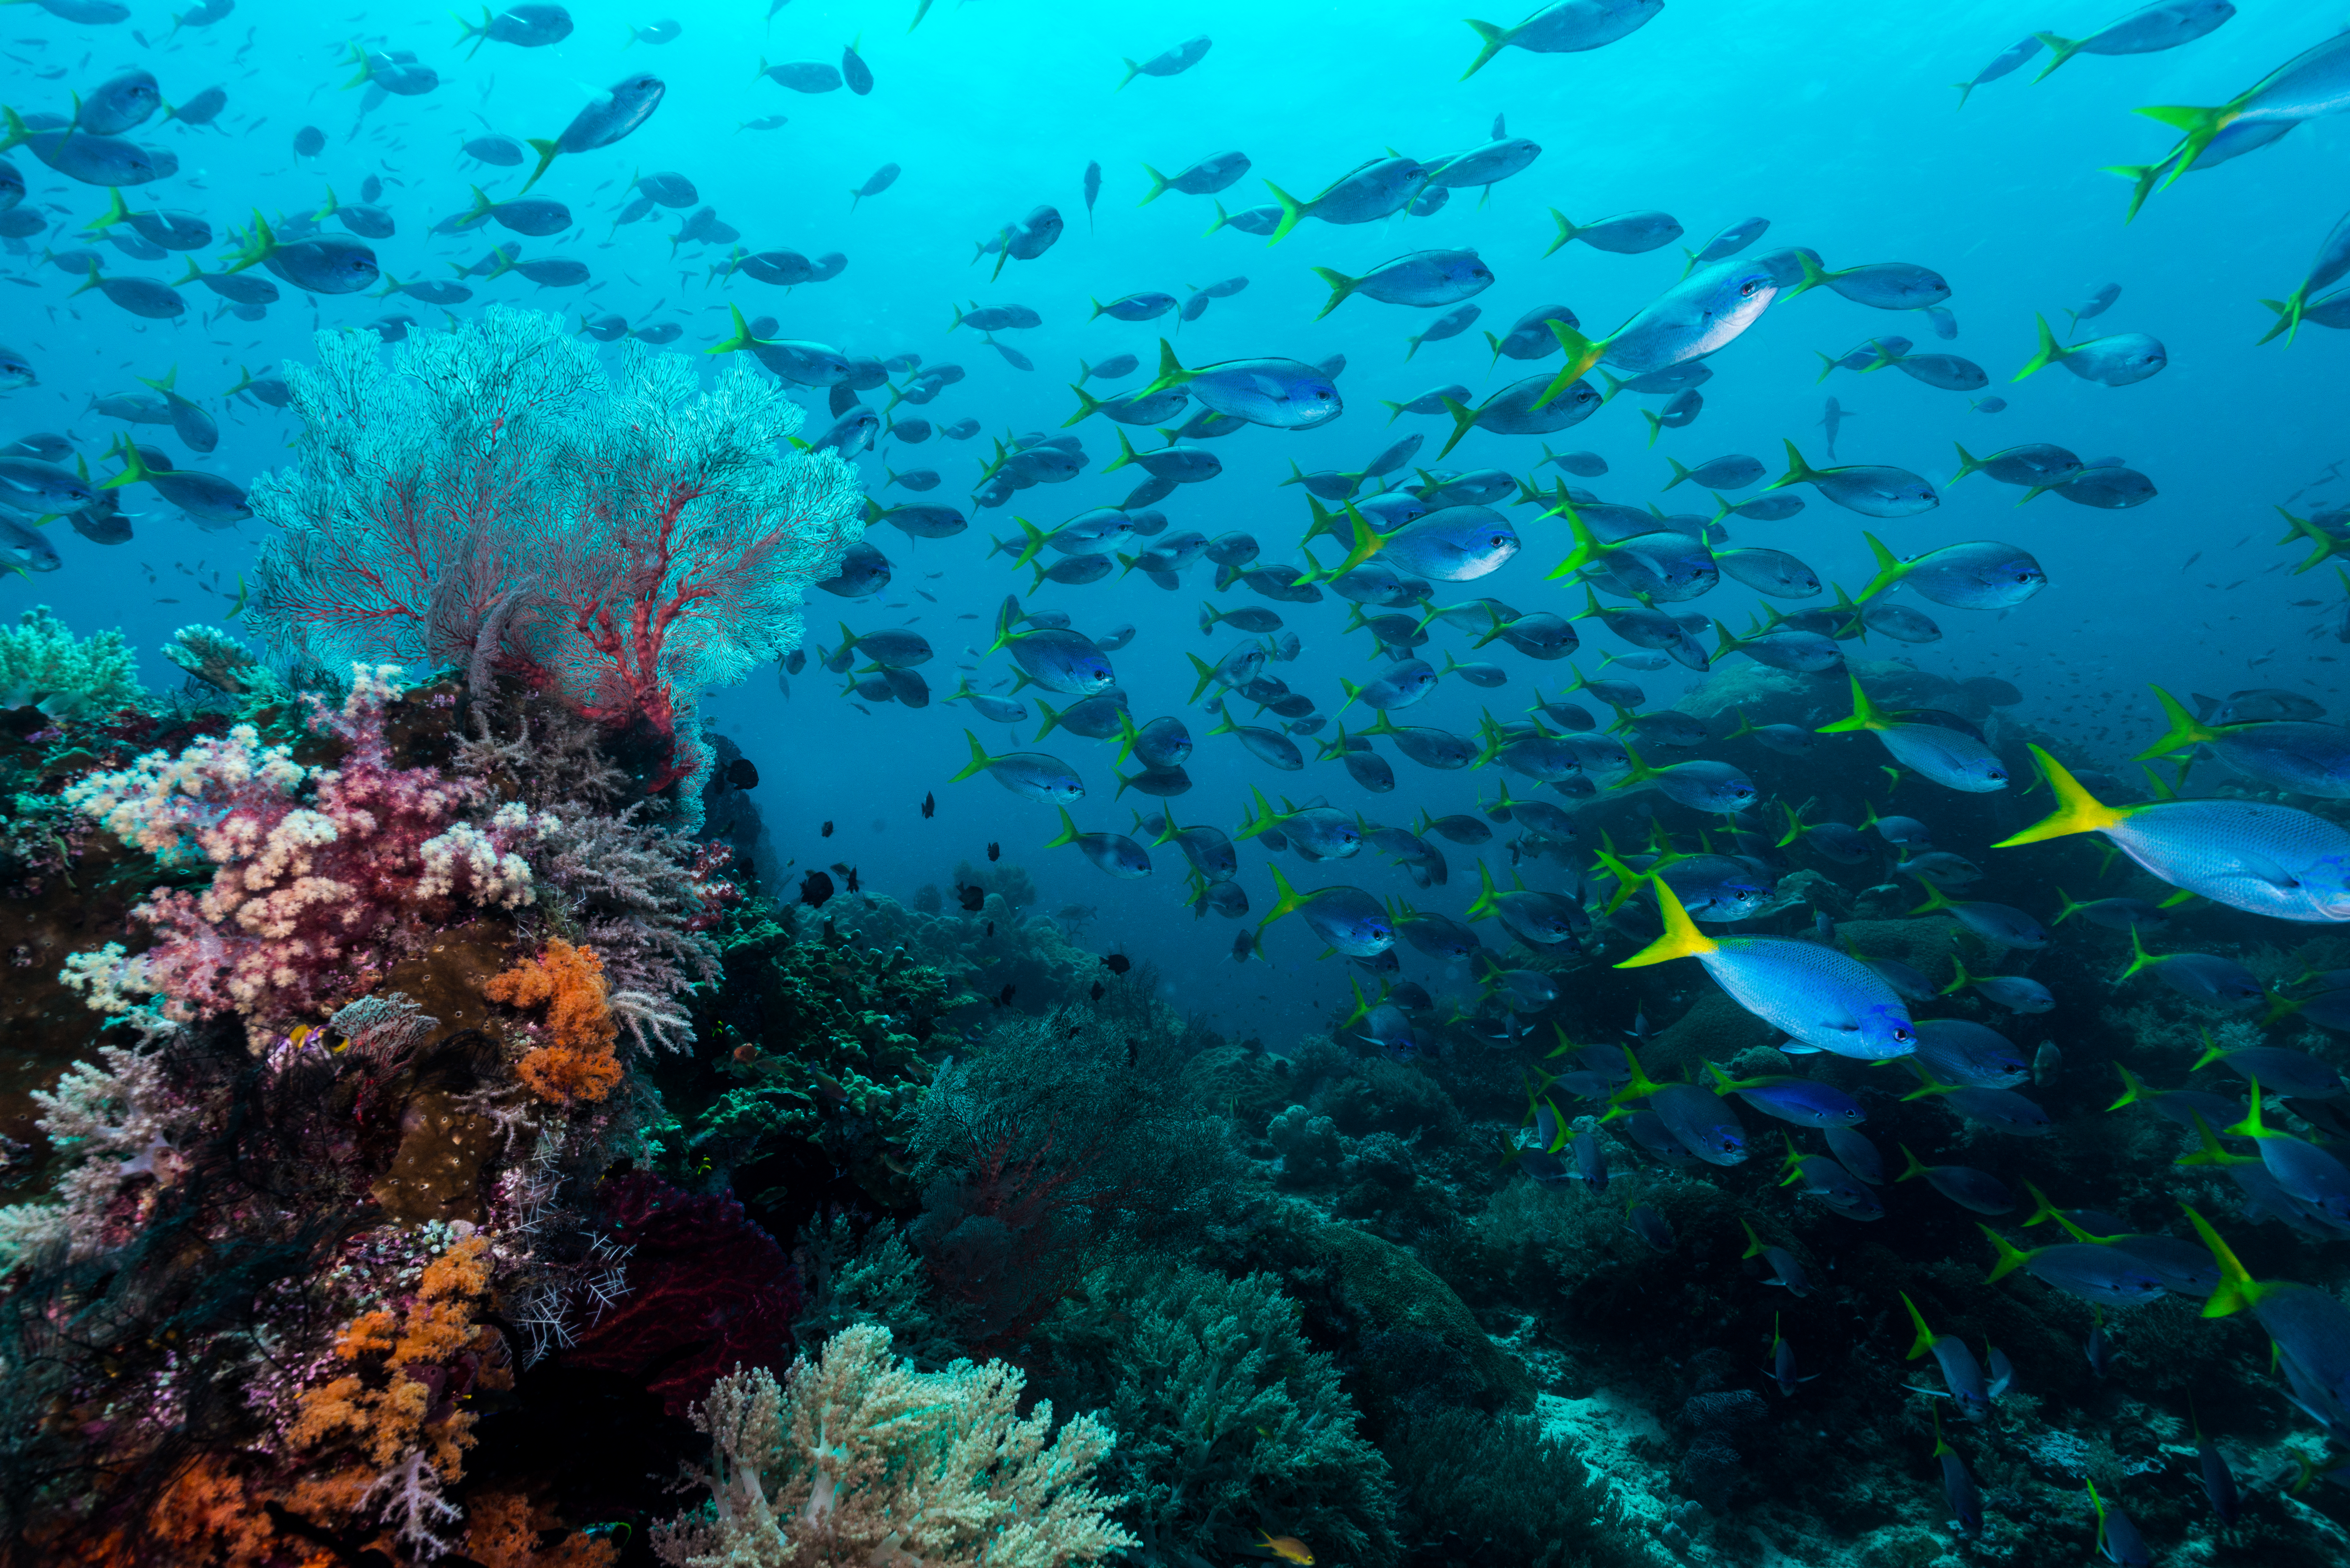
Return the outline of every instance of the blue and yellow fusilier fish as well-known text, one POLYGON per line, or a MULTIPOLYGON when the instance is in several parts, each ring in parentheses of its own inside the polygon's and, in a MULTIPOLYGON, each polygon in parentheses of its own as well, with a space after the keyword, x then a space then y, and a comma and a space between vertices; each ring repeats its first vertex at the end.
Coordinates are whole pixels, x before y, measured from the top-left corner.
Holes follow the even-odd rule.
POLYGON ((1966 732, 1934 724, 1907 723, 1874 706, 1856 676, 1849 677, 1855 710, 1851 717, 1817 726, 1817 733, 1873 732, 1895 761, 1937 784, 1969 793, 1990 793, 2006 788, 2009 781, 2004 765, 1986 743, 1966 732))
POLYGON ((2271 1335, 2279 1366, 2286 1376, 2290 1398, 2338 1441, 2350 1440, 2350 1309, 2326 1291, 2297 1283, 2254 1281, 2217 1232, 2193 1208, 2186 1209, 2189 1218, 2220 1267, 2220 1283, 2202 1311, 2205 1317, 2221 1317, 2247 1309, 2271 1335))
POLYGON ((2031 749, 2059 805, 2046 819, 1994 845, 2005 848, 2081 833, 2101 833, 2142 867, 2166 883, 2234 909, 2305 923, 2350 922, 2350 831, 2309 813, 2287 806, 2243 799, 2166 800, 2113 806, 2100 803, 2044 750, 2035 744, 2031 749))
POLYGON ((2196 720, 2168 691, 2153 687, 2170 726, 2167 733, 2136 758, 2142 762, 2204 749, 2228 767, 2261 785, 2331 799, 2350 799, 2350 730, 2333 724, 2291 720, 2210 724, 2196 720))
POLYGON ((1867 1061, 1908 1056, 1916 1048, 1916 1030, 1900 998, 1882 978, 1857 960, 1829 947, 1793 939, 1733 935, 1712 940, 1700 933, 1669 885, 1652 877, 1657 904, 1665 922, 1664 935, 1615 968, 1642 967, 1693 956, 1741 1007, 1783 1030, 1802 1046, 1867 1061))
POLYGON ((1911 1391, 1951 1398, 1960 1418, 1971 1422, 1984 1421, 1990 1410, 1991 1398, 1981 1366, 1957 1335, 1935 1335, 1913 1300, 1905 1293, 1900 1296, 1918 1334, 1906 1358, 1913 1360, 1930 1351, 1935 1356, 1945 1379, 1946 1390, 1937 1390, 1907 1386, 1911 1391))
POLYGON ((1279 898, 1257 928, 1260 940, 1263 929, 1289 913, 1299 913, 1310 928, 1336 951, 1352 958, 1372 958, 1391 949, 1396 940, 1396 928, 1381 901, 1361 889, 1342 884, 1302 893, 1288 883, 1277 865, 1270 867, 1279 898))

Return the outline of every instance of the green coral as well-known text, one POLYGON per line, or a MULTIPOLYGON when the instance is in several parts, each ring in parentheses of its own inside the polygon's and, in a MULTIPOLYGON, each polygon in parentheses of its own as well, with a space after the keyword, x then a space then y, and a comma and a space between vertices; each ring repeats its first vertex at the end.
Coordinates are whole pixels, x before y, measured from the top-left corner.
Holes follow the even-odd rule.
POLYGON ((1119 1437, 1099 1476, 1104 1490, 1127 1494, 1118 1520, 1142 1537, 1158 1561, 1185 1562, 1187 1552, 1215 1562, 1257 1543, 1260 1532, 1304 1539, 1321 1560, 1378 1568, 1399 1558, 1387 1462, 1357 1432, 1357 1416, 1331 1358, 1310 1350, 1300 1330, 1300 1308, 1265 1275, 1232 1280, 1194 1267, 1137 1262, 1098 1269, 1040 1332, 1060 1370, 1050 1392, 1097 1411, 1119 1437))
POLYGON ((80 640, 44 605, 23 612, 16 628, 0 627, 0 710, 36 706, 54 719, 94 715, 140 701, 145 695, 135 676, 135 655, 118 630, 108 629, 80 640))
POLYGON ((1620 1510, 1593 1480, 1578 1452, 1530 1415, 1504 1415, 1494 1419, 1452 1409, 1415 1420, 1388 1453, 1406 1498, 1406 1528, 1414 1546, 1461 1563, 1506 1563, 1532 1568, 1629 1568, 1645 1555, 1627 1533, 1620 1510))
MULTIPOLYGON (((841 1164, 868 1165, 902 1145, 908 1116, 934 1069, 926 1054, 953 1041, 935 1039, 939 1016, 952 1005, 948 981, 936 969, 910 961, 901 950, 876 950, 831 932, 803 940, 783 927, 766 923, 737 934, 727 955, 731 969, 746 976, 758 1019, 723 1065, 740 1085, 723 1092, 693 1118, 686 1147, 701 1161, 738 1168, 785 1142, 813 1142, 841 1164)), ((889 1183, 868 1170, 868 1185, 889 1183)))

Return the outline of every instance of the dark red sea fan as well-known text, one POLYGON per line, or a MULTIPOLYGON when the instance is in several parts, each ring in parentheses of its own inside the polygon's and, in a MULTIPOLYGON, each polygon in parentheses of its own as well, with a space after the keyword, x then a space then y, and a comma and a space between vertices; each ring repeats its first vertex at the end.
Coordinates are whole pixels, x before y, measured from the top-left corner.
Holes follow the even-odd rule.
POLYGON ((739 1365, 779 1366, 790 1357, 792 1323, 803 1301, 798 1277, 785 1252, 765 1231, 750 1220, 733 1194, 692 1195, 645 1172, 618 1177, 603 1189, 603 1206, 615 1222, 617 1241, 635 1248, 625 1265, 630 1291, 584 1331, 564 1358, 570 1364, 639 1376, 675 1416, 706 1397, 712 1380, 739 1365))

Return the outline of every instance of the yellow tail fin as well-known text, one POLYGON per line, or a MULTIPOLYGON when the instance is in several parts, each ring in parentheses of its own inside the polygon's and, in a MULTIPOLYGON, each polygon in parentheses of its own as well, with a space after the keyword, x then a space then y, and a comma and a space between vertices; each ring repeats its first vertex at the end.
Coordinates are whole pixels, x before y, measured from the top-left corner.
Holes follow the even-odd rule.
POLYGON ((1996 843, 1992 847, 2009 847, 2080 834, 2106 831, 2124 822, 2137 808, 2108 806, 2099 802, 2043 748, 2035 744, 2029 748, 2057 801, 2057 809, 2043 821, 1996 843))
POLYGON ((1659 877, 1652 878, 1658 907, 1664 919, 1665 932, 1647 948, 1613 966, 1619 969, 1648 966, 1683 957, 1700 957, 1719 950, 1720 944, 1699 931, 1672 888, 1659 877))

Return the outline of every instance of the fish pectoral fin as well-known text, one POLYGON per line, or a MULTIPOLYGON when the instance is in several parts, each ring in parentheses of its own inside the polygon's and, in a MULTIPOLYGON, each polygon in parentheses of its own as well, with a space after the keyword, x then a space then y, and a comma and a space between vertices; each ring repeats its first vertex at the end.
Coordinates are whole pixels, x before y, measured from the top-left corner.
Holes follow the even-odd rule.
POLYGON ((2303 879, 2272 858, 2252 852, 2238 851, 2234 857, 2241 874, 2275 888, 2294 888, 2303 886, 2303 879))

